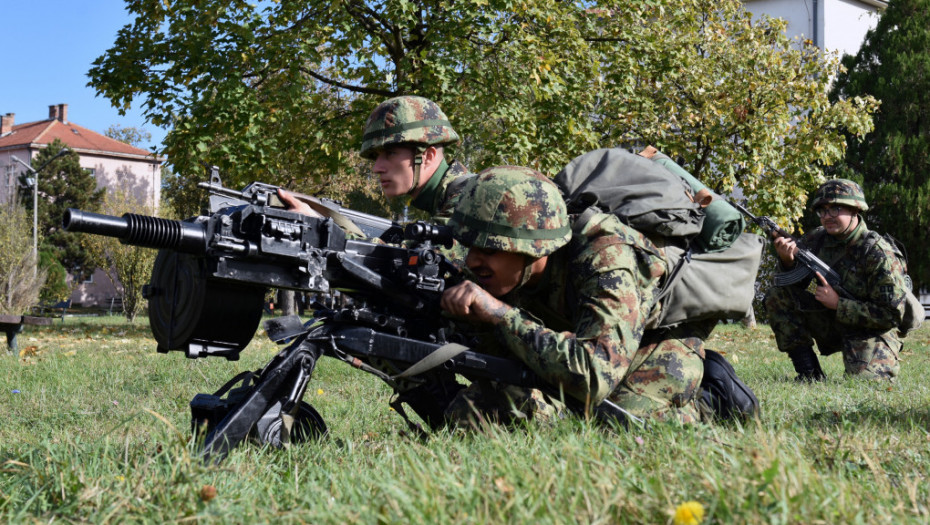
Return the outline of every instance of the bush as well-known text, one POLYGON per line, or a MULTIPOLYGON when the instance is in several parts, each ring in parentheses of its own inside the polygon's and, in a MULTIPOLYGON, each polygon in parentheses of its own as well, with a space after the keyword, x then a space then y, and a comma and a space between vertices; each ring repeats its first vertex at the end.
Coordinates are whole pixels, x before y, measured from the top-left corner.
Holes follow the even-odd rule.
POLYGON ((54 304, 67 299, 70 295, 72 290, 67 281, 67 272, 63 265, 58 261, 53 252, 47 249, 44 249, 39 252, 39 266, 46 274, 46 280, 40 292, 40 300, 44 303, 54 304))
POLYGON ((20 314, 28 312, 39 301, 39 292, 46 280, 46 273, 44 269, 37 269, 33 250, 32 227, 31 221, 24 209, 17 202, 7 206, 0 207, 0 314, 20 314))

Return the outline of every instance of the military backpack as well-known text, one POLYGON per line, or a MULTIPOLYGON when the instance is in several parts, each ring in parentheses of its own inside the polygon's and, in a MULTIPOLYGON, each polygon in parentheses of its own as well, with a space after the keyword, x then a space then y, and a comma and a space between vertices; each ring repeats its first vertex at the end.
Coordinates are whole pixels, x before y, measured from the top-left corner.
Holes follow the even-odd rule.
POLYGON ((747 233, 737 234, 728 244, 709 250, 694 240, 701 232, 705 222, 705 204, 687 181, 660 163, 618 148, 594 150, 574 159, 553 179, 561 191, 573 220, 572 229, 578 233, 597 212, 613 213, 622 221, 645 235, 664 251, 669 272, 657 301, 660 306, 647 324, 649 329, 673 326, 684 322, 708 319, 741 319, 749 312, 755 292, 755 282, 765 242, 760 236, 747 233))

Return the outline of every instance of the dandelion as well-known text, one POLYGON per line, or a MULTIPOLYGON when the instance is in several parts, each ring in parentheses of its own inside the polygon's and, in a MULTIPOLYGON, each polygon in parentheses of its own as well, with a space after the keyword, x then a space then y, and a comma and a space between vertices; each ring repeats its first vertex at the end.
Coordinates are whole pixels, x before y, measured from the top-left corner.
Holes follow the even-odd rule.
POLYGON ((317 392, 318 395, 323 395, 324 393, 325 392, 321 389, 318 389, 317 392))
POLYGON ((689 501, 680 505, 676 508, 673 520, 675 525, 698 525, 703 521, 705 512, 702 504, 696 501, 689 501))

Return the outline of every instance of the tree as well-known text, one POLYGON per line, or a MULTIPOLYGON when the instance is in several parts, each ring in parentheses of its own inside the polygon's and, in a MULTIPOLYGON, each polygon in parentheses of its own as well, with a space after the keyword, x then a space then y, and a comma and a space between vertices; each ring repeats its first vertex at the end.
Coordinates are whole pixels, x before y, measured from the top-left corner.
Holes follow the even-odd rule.
POLYGON ((821 165, 830 165, 843 155, 844 128, 856 135, 869 131, 871 100, 854 98, 831 104, 824 95, 837 61, 784 36, 784 22, 766 19, 753 23, 738 0, 708 0, 557 2, 546 0, 488 0, 477 2, 406 0, 308 0, 252 4, 220 0, 138 0, 128 6, 136 21, 120 30, 113 47, 93 63, 89 83, 118 107, 127 108, 140 96, 148 121, 169 128, 164 150, 179 175, 179 192, 203 175, 203 165, 219 165, 228 187, 259 179, 317 193, 334 180, 356 179, 355 187, 366 187, 365 164, 356 157, 363 121, 379 101, 392 96, 415 93, 438 101, 464 139, 454 152, 473 167, 520 163, 553 174, 577 155, 601 146, 654 144, 676 157, 717 191, 739 190, 760 202, 759 211, 781 218, 796 218, 802 209, 797 197, 811 191, 822 179, 821 165))
POLYGON ((890 233, 903 242, 908 251, 910 275, 918 287, 930 284, 930 246, 926 241, 930 236, 930 0, 892 0, 874 28, 867 33, 863 44, 855 56, 845 56, 842 62, 847 70, 837 77, 832 96, 839 101, 857 96, 869 95, 881 100, 881 107, 875 118, 875 130, 860 139, 851 137, 844 164, 836 173, 863 183, 870 209, 865 214, 868 225, 877 230, 890 233))
POLYGON ((54 251, 46 247, 38 252, 39 258, 39 268, 46 273, 46 278, 44 284, 41 288, 39 298, 42 303, 49 304, 56 304, 66 300, 70 296, 72 291, 67 279, 68 272, 55 256, 54 251))
MULTIPOLYGON (((63 231, 61 227, 62 218, 67 208, 76 208, 89 211, 97 211, 105 189, 96 189, 96 179, 79 165, 79 156, 73 152, 69 153, 52 161, 39 175, 38 197, 38 230, 44 246, 52 249, 59 262, 70 271, 79 273, 78 278, 90 275, 95 268, 88 264, 88 256, 81 244, 80 236, 63 231)), ((67 147, 57 138, 53 143, 39 152, 33 160, 33 165, 42 165, 67 147)), ((23 187, 21 195, 27 210, 33 207, 33 190, 23 187)))
MULTIPOLYGON (((96 235, 86 235, 83 242, 95 266, 102 268, 110 280, 119 291, 123 306, 123 313, 131 323, 143 307, 142 288, 149 282, 157 253, 155 249, 126 245, 114 238, 96 235)), ((103 199, 102 212, 109 215, 120 216, 127 212, 145 215, 153 215, 152 206, 141 201, 127 188, 113 188, 103 199)))
POLYGON ((856 135, 869 131, 875 104, 869 97, 855 97, 831 103, 826 95, 838 61, 807 42, 786 38, 784 20, 763 17, 754 21, 738 0, 721 2, 667 2, 657 7, 645 2, 614 2, 601 13, 599 52, 605 65, 605 78, 602 131, 608 144, 655 145, 671 156, 681 158, 684 167, 720 194, 736 190, 753 201, 753 209, 786 222, 801 217, 805 196, 823 180, 822 167, 842 159, 845 137, 840 130, 856 135))
POLYGON ((325 2, 317 0, 255 5, 223 1, 204 2, 184 0, 167 4, 155 1, 134 2, 128 7, 136 16, 135 22, 119 31, 114 47, 96 61, 90 72, 92 85, 119 107, 127 108, 136 96, 143 95, 146 116, 154 125, 173 126, 165 141, 165 152, 183 180, 202 178, 204 165, 218 165, 229 187, 256 179, 293 186, 311 193, 324 189, 331 175, 358 176, 362 124, 370 111, 386 97, 414 93, 436 99, 465 131, 464 153, 469 157, 486 150, 491 158, 505 149, 509 162, 531 163, 537 157, 554 166, 570 155, 582 127, 553 117, 542 140, 529 140, 538 122, 561 113, 548 106, 585 107, 591 95, 583 89, 557 89, 572 75, 577 88, 596 75, 596 65, 583 39, 562 39, 553 46, 547 39, 561 31, 573 31, 580 13, 574 6, 533 0, 515 8, 510 0, 493 0, 485 5, 442 2, 427 6, 420 2, 325 2), (487 99, 501 101, 497 108, 487 108, 487 99), (538 57, 545 57, 548 65, 541 67, 538 57))
POLYGON ((137 128, 132 126, 126 127, 117 124, 113 124, 103 134, 108 137, 133 146, 138 146, 151 140, 151 133, 142 128, 137 128))
POLYGON ((30 308, 38 303, 40 290, 45 282, 45 270, 41 268, 36 272, 36 262, 33 255, 32 226, 32 217, 23 207, 13 202, 12 205, 0 207, 0 313, 18 315, 28 312, 30 308))

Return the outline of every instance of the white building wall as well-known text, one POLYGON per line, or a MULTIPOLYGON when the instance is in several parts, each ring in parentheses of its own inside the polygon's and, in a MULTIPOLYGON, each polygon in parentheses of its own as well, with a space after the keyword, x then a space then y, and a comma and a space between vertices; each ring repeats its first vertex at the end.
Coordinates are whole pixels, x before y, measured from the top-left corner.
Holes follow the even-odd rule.
POLYGON ((97 183, 97 187, 120 188, 131 190, 139 202, 152 206, 157 210, 160 203, 160 166, 156 165, 109 157, 81 154, 80 165, 84 168, 93 169, 97 183))
POLYGON ((814 0, 749 0, 744 2, 746 9, 757 18, 762 15, 766 15, 771 18, 777 18, 784 19, 787 23, 786 34, 790 37, 800 37, 813 40, 815 32, 813 24, 816 17, 814 11, 814 0))
POLYGON ((852 55, 856 54, 863 43, 866 33, 876 25, 879 17, 876 7, 858 1, 836 0, 825 0, 823 11, 823 20, 826 22, 822 36, 824 49, 852 55))
POLYGON ((783 19, 787 22, 786 35, 812 41, 819 47, 829 52, 836 52, 840 54, 855 54, 863 42, 866 32, 877 24, 879 10, 883 8, 885 2, 874 0, 748 0, 744 2, 746 9, 756 16, 764 14, 770 17, 783 19))
POLYGON ((13 155, 24 162, 29 163, 29 153, 28 149, 24 148, 19 150, 6 150, 0 153, 0 204, 7 205, 19 189, 19 174, 25 170, 20 163, 12 161, 13 155))

